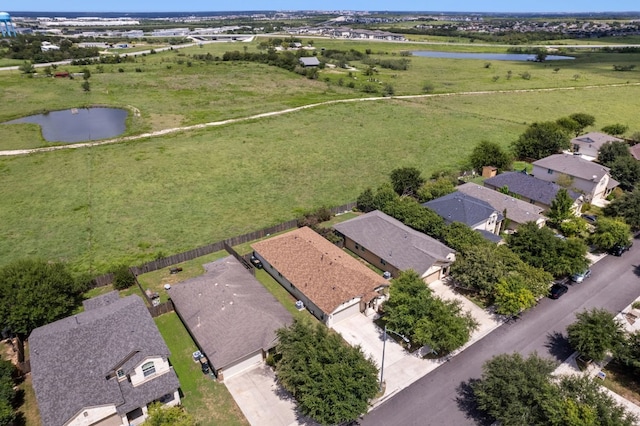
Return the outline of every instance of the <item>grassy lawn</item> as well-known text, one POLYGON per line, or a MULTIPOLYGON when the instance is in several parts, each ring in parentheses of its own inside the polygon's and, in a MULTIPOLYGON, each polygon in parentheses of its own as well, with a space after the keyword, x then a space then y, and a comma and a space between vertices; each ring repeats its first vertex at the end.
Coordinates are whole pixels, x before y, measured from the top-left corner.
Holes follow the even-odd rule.
MULTIPOLYGON (((630 124, 629 134, 633 133, 640 102, 640 86, 601 87, 597 85, 640 81, 640 71, 613 73, 612 64, 637 61, 640 55, 581 53, 576 60, 554 65, 495 61, 488 69, 484 61, 431 59, 412 57, 409 71, 381 70, 376 79, 394 84, 397 94, 419 94, 425 81, 430 81, 441 95, 426 98, 394 99, 323 106, 286 115, 87 149, 59 151, 0 159, 0 198, 0 265, 19 257, 36 257, 67 261, 77 270, 99 275, 119 263, 135 264, 269 226, 296 217, 298 212, 353 201, 363 189, 380 185, 394 168, 413 165, 426 175, 445 168, 458 168, 478 141, 487 140, 507 147, 532 121, 553 120, 579 111, 595 115, 597 122, 593 130, 612 123, 630 124), (571 90, 528 92, 533 88, 556 88, 571 86, 571 90), (447 93, 487 89, 487 93, 451 95, 447 93), (524 71, 531 71, 529 81, 518 76, 524 71)), ((72 107, 81 104, 132 105, 141 110, 141 116, 129 118, 128 133, 224 119, 328 100, 365 96, 361 92, 338 86, 337 81, 348 77, 347 70, 322 70, 320 80, 310 80, 280 69, 252 63, 202 62, 189 55, 258 48, 257 42, 242 44, 215 43, 137 58, 137 62, 105 66, 104 74, 92 69, 91 93, 81 93, 79 80, 29 79, 16 72, 0 73, 0 87, 6 99, 0 107, 0 121, 33 112, 72 107)), ((378 58, 391 58, 414 46, 408 43, 363 43, 339 40, 315 40, 315 47, 371 49, 378 58)), ((0 150, 43 145, 33 126, 0 127, 9 136, 0 138, 0 150)), ((236 248, 242 253, 250 251, 249 245, 236 248)))
POLYGON ((256 279, 263 284, 268 291, 272 293, 277 300, 292 314, 294 318, 301 319, 306 319, 316 321, 316 318, 306 310, 299 311, 295 306, 296 299, 281 285, 276 281, 264 270, 256 270, 256 279))
POLYGON ((201 426, 234 425, 249 425, 225 386, 202 373, 199 365, 193 362, 192 353, 198 349, 176 314, 169 313, 154 319, 172 354, 170 360, 180 381, 183 396, 182 403, 186 410, 193 415, 201 426))
POLYGON ((634 403, 635 404, 640 404, 640 378, 631 373, 629 369, 613 361, 607 365, 604 371, 606 373, 606 377, 604 381, 604 386, 634 403))

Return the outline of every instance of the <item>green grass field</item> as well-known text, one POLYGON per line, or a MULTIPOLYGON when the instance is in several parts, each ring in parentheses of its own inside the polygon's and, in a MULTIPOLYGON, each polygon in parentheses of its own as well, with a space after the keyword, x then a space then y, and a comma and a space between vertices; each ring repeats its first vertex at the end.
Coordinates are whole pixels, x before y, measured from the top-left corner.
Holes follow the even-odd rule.
POLYGON ((249 425, 224 384, 220 383, 202 373, 199 364, 193 363, 192 354, 198 349, 176 314, 172 312, 156 318, 155 322, 171 352, 170 361, 179 379, 183 395, 182 404, 201 426, 233 425, 249 425))
MULTIPOLYGON (((68 150, 0 158, 0 218, 0 266, 16 258, 31 257, 69 261, 75 270, 100 274, 119 262, 136 264, 288 220, 303 210, 352 202, 364 188, 381 184, 393 168, 415 165, 427 175, 442 168, 458 168, 475 144, 484 139, 507 146, 533 121, 552 120, 576 112, 591 113, 598 119, 593 131, 607 124, 622 123, 630 126, 629 134, 639 130, 636 120, 640 92, 638 72, 613 72, 611 64, 638 59, 637 55, 585 54, 574 61, 554 65, 495 61, 486 69, 485 61, 443 60, 412 57, 409 71, 382 70, 376 78, 393 82, 397 94, 420 94, 424 81, 432 81, 438 96, 348 103, 317 107, 285 115, 87 149, 68 150), (549 87, 568 90, 537 92, 517 91, 549 87), (532 74, 529 81, 518 76, 527 70, 532 74), (479 94, 455 94, 468 91, 487 91, 479 94)), ((93 71, 91 93, 82 93, 79 80, 27 78, 15 72, 0 73, 0 85, 6 100, 0 107, 0 120, 37 112, 97 103, 118 106, 131 105, 141 110, 140 118, 130 118, 128 134, 272 111, 327 100, 361 97, 365 94, 337 85, 337 79, 348 77, 347 70, 324 70, 317 81, 265 65, 243 63, 177 64, 178 59, 187 61, 190 54, 242 49, 245 44, 214 44, 145 56, 135 64, 107 65, 103 74, 93 71), (115 71, 120 65, 127 69, 123 74, 115 71)), ((30 148, 44 144, 34 126, 1 125, 0 149, 30 148)), ((379 57, 390 57, 409 45, 315 40, 315 46, 384 49, 379 57)))

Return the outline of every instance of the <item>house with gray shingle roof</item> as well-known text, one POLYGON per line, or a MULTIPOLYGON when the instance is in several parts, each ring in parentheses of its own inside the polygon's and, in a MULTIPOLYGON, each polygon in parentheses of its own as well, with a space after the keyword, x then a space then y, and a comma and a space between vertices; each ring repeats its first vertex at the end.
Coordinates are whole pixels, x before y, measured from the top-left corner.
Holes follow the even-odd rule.
POLYGON ((168 360, 170 353, 146 306, 140 297, 136 295, 120 298, 116 291, 85 301, 84 312, 35 329, 29 337, 29 348, 32 379, 42 423, 47 426, 80 425, 101 425, 109 426, 142 424, 147 416, 147 406, 156 401, 169 405, 175 405, 180 403, 178 378, 168 360))
POLYGON ((333 244, 319 234, 307 227, 304 227, 252 244, 254 254, 262 263, 267 272, 298 300, 302 301, 309 312, 329 327, 342 320, 362 312, 374 312, 386 297, 384 291, 389 282, 361 262, 333 244))
POLYGON ((501 225, 504 218, 502 213, 494 208, 487 202, 466 194, 459 191, 455 192, 422 204, 422 206, 430 208, 443 218, 447 224, 454 222, 458 222, 466 224, 472 229, 484 232, 488 232, 492 234, 499 235, 501 229, 501 225))
POLYGON ((598 152, 603 145, 607 143, 617 141, 624 142, 624 140, 607 134, 596 132, 591 132, 572 139, 571 141, 571 145, 573 152, 595 159, 598 157, 598 152))
POLYGON ((555 183, 564 176, 571 180, 571 188, 579 192, 583 193, 586 201, 596 204, 601 204, 613 189, 618 186, 618 182, 611 178, 608 168, 599 164, 586 160, 578 156, 570 154, 555 154, 533 162, 532 174, 539 179, 555 183))
POLYGON ((413 229, 380 211, 376 210, 338 224, 334 225, 334 229, 344 237, 345 247, 365 260, 382 270, 390 272, 393 277, 397 277, 400 272, 411 269, 416 272, 429 283, 442 278, 448 273, 449 266, 455 259, 455 251, 431 237, 413 229))
POLYGON ((469 182, 457 187, 457 190, 468 195, 484 201, 490 205, 496 210, 503 213, 508 223, 505 227, 514 231, 519 225, 533 221, 540 227, 545 226, 546 218, 542 213, 544 209, 536 205, 518 199, 486 187, 469 182))
MULTIPOLYGON (((557 193, 562 187, 555 183, 542 180, 523 172, 505 172, 491 178, 487 179, 483 182, 484 186, 496 191, 502 191, 504 189, 510 194, 522 201, 540 207, 545 211, 549 210, 552 202, 556 197, 557 193)), ((574 202, 572 208, 575 214, 579 214, 583 202, 583 198, 581 194, 568 189, 568 193, 574 202)))
POLYGON ((226 379, 262 363, 268 353, 277 343, 276 330, 292 323, 293 319, 291 315, 259 281, 237 260, 230 256, 205 265, 206 273, 202 275, 171 286, 167 291, 174 304, 175 309, 219 380, 226 379))
POLYGON ((318 58, 314 56, 310 56, 312 57, 300 57, 299 60, 300 64, 304 67, 316 67, 320 65, 320 62, 318 58))

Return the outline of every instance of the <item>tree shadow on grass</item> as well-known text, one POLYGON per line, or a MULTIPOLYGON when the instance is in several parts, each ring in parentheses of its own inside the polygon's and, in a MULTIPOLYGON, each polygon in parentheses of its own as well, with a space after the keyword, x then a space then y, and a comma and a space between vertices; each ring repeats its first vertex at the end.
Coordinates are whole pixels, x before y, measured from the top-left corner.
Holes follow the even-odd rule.
POLYGON ((554 332, 547 335, 547 342, 545 346, 548 350, 550 355, 551 355, 559 361, 562 362, 564 361, 574 352, 570 345, 566 336, 558 332, 554 332))
POLYGON ((477 425, 484 426, 488 426, 494 423, 494 420, 489 416, 478 408, 473 392, 473 384, 480 380, 478 379, 471 379, 467 382, 463 382, 457 387, 456 391, 458 395, 456 399, 456 402, 460 410, 465 414, 466 418, 474 421, 477 425))

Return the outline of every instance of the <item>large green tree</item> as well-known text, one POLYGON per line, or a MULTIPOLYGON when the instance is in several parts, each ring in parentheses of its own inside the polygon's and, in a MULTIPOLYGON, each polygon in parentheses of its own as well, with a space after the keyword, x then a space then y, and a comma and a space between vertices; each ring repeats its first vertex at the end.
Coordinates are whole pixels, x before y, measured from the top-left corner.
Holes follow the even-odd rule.
POLYGON ((154 403, 149 406, 149 416, 144 423, 145 426, 196 426, 197 423, 191 414, 187 413, 181 406, 174 406, 168 407, 158 403, 154 403))
POLYGON ((525 359, 519 353, 496 356, 484 364, 481 379, 471 384, 473 395, 479 409, 487 414, 504 426, 540 425, 561 426, 597 426, 601 425, 620 426, 633 426, 637 419, 600 389, 600 385, 588 376, 563 376, 559 378, 552 376, 555 366, 553 361, 540 358, 536 353, 525 359))
POLYGON ((618 123, 610 125, 606 126, 604 126, 601 130, 605 133, 615 136, 620 136, 624 134, 628 129, 628 126, 623 124, 618 123))
POLYGON ((427 181, 418 191, 418 200, 422 203, 427 202, 432 200, 446 195, 455 191, 455 186, 451 180, 445 177, 441 177, 434 180, 427 181))
POLYGON ((595 308, 589 311, 584 311, 576 314, 577 320, 567 327, 568 337, 569 344, 577 351, 588 358, 597 361, 602 361, 609 351, 614 351, 620 348, 624 342, 625 338, 624 331, 622 324, 615 319, 615 315, 605 310, 595 308))
POLYGON ((428 346, 440 356, 450 352, 466 343, 469 339, 472 332, 478 325, 468 312, 463 312, 460 303, 456 301, 445 300, 433 295, 432 291, 419 276, 418 274, 410 270, 401 273, 399 277, 394 280, 390 290, 390 299, 384 304, 385 320, 390 329, 407 336, 413 346, 428 346))
POLYGON ((495 287, 494 298, 496 306, 496 313, 504 315, 515 315, 535 305, 536 299, 533 293, 528 287, 523 276, 519 274, 511 274, 501 278, 495 287))
POLYGON ((631 156, 629 149, 629 145, 623 141, 614 141, 605 143, 599 150, 598 153, 598 161, 605 166, 610 167, 611 165, 617 158, 631 156))
POLYGON ((595 124, 595 117, 592 115, 584 113, 574 113, 568 117, 578 123, 579 127, 575 131, 575 136, 579 136, 583 132, 585 128, 591 126, 595 124))
POLYGON ((293 324, 277 331, 279 342, 276 348, 279 358, 276 364, 276 374, 281 385, 294 396, 302 413, 325 425, 332 425, 350 421, 367 412, 370 399, 374 397, 379 390, 376 365, 370 358, 366 358, 360 347, 352 347, 345 343, 340 336, 321 324, 312 324, 297 320, 293 324))
POLYGON ((590 243, 603 250, 611 250, 615 245, 625 246, 629 243, 631 235, 630 226, 620 219, 610 218, 603 217, 599 219, 596 225, 594 233, 589 238, 590 243))
POLYGON ((390 175, 391 183, 395 192, 400 195, 416 196, 420 188, 425 182, 424 178, 421 176, 421 172, 415 167, 403 167, 392 170, 390 175))
POLYGON ((564 188, 558 190, 555 198, 552 200, 550 208, 548 214, 548 216, 552 221, 555 225, 559 225, 563 221, 571 217, 572 213, 571 209, 573 205, 573 199, 569 195, 568 191, 564 188))
POLYGON ((624 218, 625 222, 630 225, 633 230, 637 230, 640 229, 640 188, 638 188, 633 191, 625 194, 620 198, 616 199, 604 208, 605 215, 612 217, 620 217, 624 218))
POLYGON ((610 169, 611 176, 619 182, 622 189, 626 191, 632 191, 637 186, 640 181, 640 161, 637 160, 630 155, 616 158, 610 165, 610 169))
POLYGON ((500 171, 511 169, 512 159, 509 153, 496 143, 487 141, 480 141, 473 150, 469 159, 471 166, 481 174, 483 166, 494 166, 500 171))
POLYGON ((25 337, 35 328, 68 316, 79 303, 81 294, 84 288, 81 282, 75 279, 68 270, 65 264, 48 262, 40 260, 26 259, 14 261, 0 269, 0 327, 7 327, 12 331, 25 337))
POLYGON ((519 138, 512 145, 513 152, 516 157, 520 159, 532 159, 537 160, 559 152, 570 147, 570 134, 565 128, 554 122, 532 123, 519 138))

